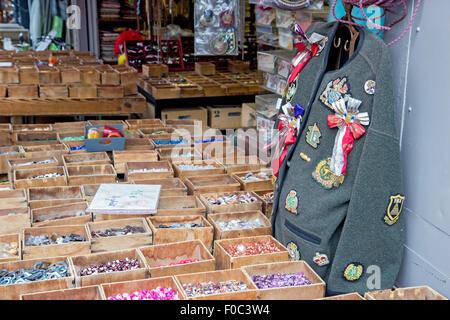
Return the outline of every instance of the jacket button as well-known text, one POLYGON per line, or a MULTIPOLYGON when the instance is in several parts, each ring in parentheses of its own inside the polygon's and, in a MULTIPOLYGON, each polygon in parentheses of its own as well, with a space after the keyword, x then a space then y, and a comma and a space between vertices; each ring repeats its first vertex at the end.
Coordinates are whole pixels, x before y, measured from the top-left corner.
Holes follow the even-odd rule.
POLYGON ((289 161, 287 161, 287 167, 291 168, 289 167, 291 167, 291 162, 289 161))

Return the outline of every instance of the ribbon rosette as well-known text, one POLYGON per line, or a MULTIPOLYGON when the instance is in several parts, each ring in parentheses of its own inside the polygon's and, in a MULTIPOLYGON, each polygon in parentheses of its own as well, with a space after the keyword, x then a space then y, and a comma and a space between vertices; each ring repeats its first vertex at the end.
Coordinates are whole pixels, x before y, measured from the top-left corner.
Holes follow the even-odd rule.
POLYGON ((316 55, 319 49, 319 44, 310 42, 301 28, 299 24, 293 24, 293 32, 299 34, 296 38, 297 42, 295 45, 299 53, 296 55, 292 61, 294 68, 289 78, 289 84, 296 79, 297 76, 310 60, 314 56, 316 55))
POLYGON ((336 137, 330 168, 336 176, 341 176, 346 174, 347 170, 347 160, 349 155, 353 148, 354 140, 357 140, 363 136, 366 131, 362 125, 368 126, 371 121, 367 112, 363 113, 359 113, 359 108, 362 102, 353 98, 349 98, 347 105, 344 99, 340 99, 332 104, 335 115, 328 115, 328 125, 331 129, 337 127, 339 130, 336 137))
POLYGON ((282 107, 283 111, 279 116, 278 131, 279 135, 278 139, 272 139, 266 146, 266 150, 275 148, 275 150, 272 159, 272 165, 274 176, 278 178, 279 169, 287 154, 287 149, 289 145, 295 143, 299 129, 302 118, 305 113, 305 109, 298 104, 294 107, 288 103, 282 107))

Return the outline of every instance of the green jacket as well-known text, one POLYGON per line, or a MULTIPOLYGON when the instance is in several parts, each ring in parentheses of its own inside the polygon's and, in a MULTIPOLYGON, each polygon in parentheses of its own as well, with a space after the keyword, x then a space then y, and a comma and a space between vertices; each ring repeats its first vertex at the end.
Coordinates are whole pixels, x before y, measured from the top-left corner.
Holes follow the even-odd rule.
POLYGON ((272 219, 275 237, 290 249, 291 258, 305 261, 326 281, 328 295, 355 292, 362 293, 376 289, 378 275, 381 289, 392 288, 398 274, 402 258, 404 237, 404 218, 402 212, 404 201, 400 150, 395 118, 396 106, 393 91, 389 53, 383 41, 364 29, 360 31, 360 40, 353 56, 338 70, 325 72, 329 53, 339 23, 316 23, 307 30, 308 37, 314 32, 329 38, 321 54, 312 58, 300 73, 296 85, 283 100, 283 106, 289 96, 291 105, 300 104, 306 110, 296 142, 289 147, 287 157, 281 166, 278 180, 275 185, 274 213, 272 219), (362 102, 359 108, 360 115, 368 113, 370 124, 361 125, 366 133, 354 141, 354 146, 348 157, 345 176, 340 176, 329 167, 339 129, 329 127, 327 116, 336 114, 331 103, 335 97, 344 99, 353 98, 362 102), (368 86, 376 83, 375 88, 368 86))

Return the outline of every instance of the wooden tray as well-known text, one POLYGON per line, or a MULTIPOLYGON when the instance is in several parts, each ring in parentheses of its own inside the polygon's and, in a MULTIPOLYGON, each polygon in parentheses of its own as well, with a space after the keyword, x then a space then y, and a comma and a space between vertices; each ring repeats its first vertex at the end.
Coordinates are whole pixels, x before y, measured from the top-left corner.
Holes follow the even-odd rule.
POLYGON ((112 69, 110 70, 101 70, 101 83, 104 85, 120 85, 120 74, 114 70, 112 69))
POLYGON ((262 170, 252 171, 236 172, 232 174, 234 178, 239 181, 241 185, 241 189, 247 191, 261 191, 273 189, 273 186, 272 179, 261 181, 249 182, 245 182, 241 179, 247 174, 251 172, 255 173, 256 174, 260 172, 264 172, 270 175, 269 176, 269 177, 273 175, 273 173, 272 169, 260 169, 262 170))
POLYGON ((76 154, 64 155, 63 158, 64 162, 64 166, 68 167, 71 166, 96 165, 107 165, 111 164, 111 160, 106 152, 93 152, 95 153, 76 154))
POLYGON ((164 217, 158 216, 154 216, 146 219, 153 234, 153 244, 163 244, 197 239, 203 242, 203 243, 209 251, 212 251, 212 246, 214 235, 214 230, 210 223, 202 216, 168 216, 164 217), (177 229, 169 228, 159 228, 160 225, 169 225, 174 223, 178 223, 182 224, 187 223, 196 223, 204 226, 200 228, 181 228, 177 229))
POLYGON ((46 84, 48 85, 41 84, 39 87, 39 97, 44 98, 67 98, 69 95, 68 88, 66 84, 46 84))
POLYGON ((212 295, 188 298, 185 291, 183 289, 183 295, 185 299, 190 300, 257 300, 257 287, 252 282, 250 278, 240 269, 233 270, 213 271, 209 272, 188 274, 175 276, 175 278, 181 288, 183 288, 183 284, 191 284, 208 282, 212 281, 216 283, 223 281, 235 280, 244 282, 247 286, 248 290, 238 292, 217 294, 212 295))
POLYGON ((151 128, 140 128, 138 132, 145 138, 148 139, 153 139, 157 140, 162 139, 173 139, 176 137, 175 133, 176 129, 168 127, 153 127, 151 128), (162 134, 155 134, 155 132, 160 132, 158 131, 163 131, 168 133, 162 134))
POLYGON ((103 85, 97 85, 98 95, 98 97, 107 98, 120 98, 124 97, 124 87, 120 85, 101 84, 103 85))
POLYGON ((78 67, 77 69, 79 70, 81 78, 81 83, 89 85, 94 85, 101 84, 101 76, 100 72, 93 67, 78 67))
POLYGON ((144 218, 132 218, 130 219, 124 219, 108 221, 93 222, 86 224, 92 246, 92 252, 95 253, 109 251, 114 251, 127 249, 150 245, 152 244, 152 232, 144 218), (92 232, 115 228, 122 228, 129 225, 132 226, 138 226, 144 228, 145 232, 136 234, 98 238, 92 238, 92 232))
POLYGON ((138 249, 146 261, 150 275, 153 278, 183 274, 187 274, 199 272, 215 271, 215 259, 200 240, 192 240, 190 241, 186 241, 156 245, 148 247, 143 247, 138 249), (196 259, 201 261, 182 265, 169 266, 172 263, 177 263, 183 260, 193 260, 196 259), (163 267, 156 267, 161 265, 166 265, 163 267))
MULTIPOLYGON (((22 158, 24 157, 23 150, 18 146, 11 146, 7 147, 0 147, 0 173, 7 173, 9 169, 8 162, 9 159, 17 159, 22 158), (8 152, 14 152, 14 154, 1 154, 8 152)), ((3 131, 0 135, 0 136, 4 134, 3 131)))
POLYGON ((289 261, 289 252, 283 245, 270 235, 265 235, 261 236, 258 236, 234 239, 217 240, 214 244, 214 256, 216 260, 216 267, 218 270, 229 269, 236 269, 248 265, 260 264, 267 263, 289 261), (233 257, 226 252, 225 248, 230 245, 244 244, 256 241, 269 241, 275 244, 275 245, 282 250, 279 252, 249 256, 233 257))
POLYGON ((0 264, 0 270, 5 269, 10 272, 20 269, 28 269, 33 268, 34 265, 39 262, 43 262, 52 264, 57 262, 64 261, 68 264, 69 276, 65 278, 48 280, 38 281, 33 282, 9 285, 4 285, 0 286, 0 299, 5 300, 19 300, 22 294, 42 292, 46 291, 64 289, 73 288, 74 276, 67 257, 56 257, 52 258, 48 258, 23 261, 18 261, 3 263, 0 264))
POLYGON ((34 65, 32 66, 20 66, 19 69, 19 75, 20 83, 23 84, 39 84, 39 75, 38 70, 34 65))
POLYGON ((168 178, 166 179, 143 180, 134 180, 133 182, 134 184, 153 185, 161 185, 162 187, 160 195, 161 197, 180 196, 187 196, 187 188, 183 182, 178 178, 168 178))
POLYGON ((206 216, 206 209, 204 205, 197 197, 193 196, 187 196, 185 197, 160 197, 157 213, 157 216, 178 216, 195 215, 206 216))
POLYGON ((3 263, 14 261, 20 261, 22 257, 21 248, 22 243, 21 242, 20 235, 21 234, 18 233, 14 234, 0 235, 0 243, 11 243, 15 242, 17 245, 17 254, 15 257, 5 258, 0 258, 0 264, 3 263))
POLYGON ((7 88, 7 92, 8 98, 38 98, 39 94, 38 85, 32 84, 23 84, 17 85, 9 84, 7 88))
POLYGON ((147 162, 145 161, 151 162, 158 161, 158 153, 155 151, 113 151, 112 156, 115 169, 118 174, 125 174, 125 164, 135 162, 147 162))
POLYGON ((80 186, 58 186, 56 187, 41 187, 29 188, 27 193, 30 209, 36 209, 41 208, 68 204, 73 203, 82 202, 85 200, 85 196, 80 186))
POLYGON ((12 126, 12 131, 13 133, 36 132, 49 132, 53 131, 53 126, 50 124, 16 124, 12 126))
POLYGON ((181 96, 181 89, 178 87, 168 84, 163 84, 161 85, 152 85, 151 88, 151 95, 156 99, 173 99, 180 98, 181 96))
POLYGON ((33 169, 49 167, 54 167, 59 165, 59 161, 53 156, 46 156, 42 157, 27 158, 19 159, 12 159, 8 160, 8 165, 10 173, 11 172, 15 170, 22 170, 33 169), (51 161, 51 163, 33 164, 29 164, 27 163, 34 162, 45 161, 47 160, 51 161))
POLYGON ((250 279, 254 276, 295 273, 302 272, 308 280, 312 283, 311 285, 286 287, 269 289, 258 289, 258 299, 263 300, 312 300, 324 297, 326 284, 305 261, 286 262, 272 263, 248 266, 243 267, 242 270, 248 275, 250 279))
POLYGON ((168 161, 157 161, 155 162, 130 162, 125 164, 125 181, 141 180, 152 179, 157 179, 174 178, 174 172, 171 165, 168 161), (154 169, 167 169, 167 172, 132 172, 132 170, 139 170, 141 169, 145 169, 149 170, 154 169))
POLYGON ((81 81, 81 76, 79 70, 73 67, 59 67, 59 68, 61 75, 61 83, 66 84, 80 83, 81 81))
POLYGON ((146 260, 142 255, 138 249, 127 249, 125 250, 115 251, 95 254, 75 256, 69 258, 72 264, 75 277, 75 285, 78 287, 85 287, 97 285, 104 283, 111 283, 149 278, 150 276, 146 262, 146 260), (139 260, 140 268, 133 270, 101 273, 85 276, 81 276, 81 270, 92 266, 110 262, 117 260, 125 260, 126 258, 139 260))
POLYGON ((239 182, 229 175, 223 174, 218 175, 198 176, 186 177, 184 181, 188 189, 189 195, 194 195, 198 196, 203 193, 222 192, 227 192, 240 191, 240 186, 239 182))
POLYGON ((182 162, 178 162, 174 161, 172 162, 176 177, 179 177, 183 179, 189 177, 198 176, 223 174, 225 171, 224 167, 220 164, 214 160, 203 160, 201 161, 197 161, 193 164, 198 165, 203 165, 201 166, 211 165, 215 167, 215 169, 193 170, 180 170, 182 169, 178 166, 185 163, 182 162))
POLYGON ((201 194, 199 197, 202 202, 206 207, 208 214, 223 213, 239 212, 250 211, 262 211, 262 202, 259 201, 254 203, 241 204, 221 205, 213 205, 206 199, 209 197, 214 197, 216 198, 220 196, 226 195, 230 195, 238 193, 239 194, 245 194, 250 193, 250 195, 256 197, 256 193, 244 191, 238 191, 240 192, 226 193, 215 193, 201 194))
POLYGON ((86 202, 80 202, 68 204, 49 207, 45 207, 31 210, 31 217, 32 227, 60 226, 65 225, 84 225, 87 223, 92 222, 92 213, 85 213, 88 206, 86 202), (75 217, 63 218, 59 217, 65 216, 69 216, 74 215, 81 212, 85 214, 75 217))
POLYGON ((52 167, 47 167, 34 169, 24 170, 13 170, 14 184, 15 189, 26 189, 35 187, 52 186, 67 186, 67 178, 63 167, 59 166, 52 167), (53 173, 63 174, 63 176, 53 177, 48 178, 36 179, 32 180, 28 178, 42 175, 53 173))
POLYGON ((221 157, 215 159, 224 166, 227 173, 229 174, 239 172, 251 172, 258 171, 265 168, 268 165, 265 163, 255 155, 245 156, 240 156, 239 154, 235 154, 233 158, 229 159, 221 157))
POLYGON ((214 240, 231 239, 264 235, 272 235, 272 228, 271 221, 264 216, 261 211, 249 211, 245 212, 240 212, 217 214, 208 215, 208 220, 214 228, 214 240), (231 230, 222 230, 216 222, 220 221, 224 221, 226 222, 234 220, 241 220, 245 218, 249 220, 259 219, 263 223, 263 227, 249 229, 231 230))
POLYGON ((57 132, 26 132, 20 133, 18 132, 13 135, 14 140, 16 144, 24 146, 45 145, 59 144, 57 140, 57 132))
POLYGON ((23 260, 43 258, 58 257, 63 255, 68 256, 90 254, 91 252, 91 245, 87 230, 86 225, 70 225, 66 226, 59 226, 24 228, 22 234, 22 244, 23 260), (26 246, 25 243, 29 236, 46 235, 51 235, 54 233, 62 236, 65 235, 76 234, 84 237, 87 240, 80 242, 76 242, 64 244, 60 244, 41 246, 26 246))
POLYGON ((187 162, 189 163, 193 161, 198 161, 202 160, 202 154, 197 150, 193 147, 187 147, 183 148, 169 148, 171 149, 163 148, 158 148, 157 151, 159 155, 160 160, 174 161, 180 163, 187 162), (183 156, 181 156, 185 154, 193 154, 194 156, 189 157, 183 156))
POLYGON ((145 150, 147 151, 156 149, 155 148, 155 146, 151 143, 149 139, 141 138, 139 139, 126 139, 125 147, 125 151, 134 150, 134 151, 139 150, 145 150))
POLYGON ((116 183, 116 177, 117 175, 113 166, 109 164, 110 165, 96 165, 74 166, 70 166, 65 168, 67 175, 68 182, 69 186, 80 186, 86 184, 108 184, 108 183, 112 184, 116 183))
POLYGON ((87 124, 88 126, 88 121, 77 121, 73 122, 58 122, 53 124, 53 129, 54 131, 59 133, 70 132, 83 132, 83 136, 84 134, 84 129, 87 124))
POLYGON ((125 121, 130 129, 139 129, 143 128, 160 127, 164 127, 164 123, 159 119, 130 119, 125 121))
POLYGON ((56 68, 54 67, 40 66, 38 67, 39 73, 39 83, 42 84, 54 84, 61 83, 61 78, 60 71, 56 68))
POLYGON ((82 98, 86 99, 93 98, 97 98, 97 88, 95 85, 79 84, 71 84, 69 87, 69 97, 72 98, 82 98))
POLYGON ((24 156, 26 158, 49 157, 55 157, 58 161, 58 166, 63 166, 63 162, 62 155, 64 154, 68 154, 70 151, 66 145, 62 144, 53 144, 51 145, 28 146, 23 146, 24 156))
POLYGON ((161 278, 157 278, 141 280, 137 280, 124 282, 120 282, 109 284, 102 284, 101 286, 104 292, 105 299, 119 295, 117 294, 132 293, 137 291, 148 290, 153 290, 159 287, 164 288, 171 288, 177 293, 180 300, 184 300, 181 289, 178 284, 173 277, 165 277, 161 278))
POLYGON ((77 288, 71 289, 59 290, 26 294, 21 295, 21 300, 25 300, 29 301, 33 300, 44 301, 69 301, 86 300, 88 301, 103 300, 104 294, 100 286, 90 286, 92 287, 77 288))
POLYGON ((12 67, 0 67, 0 83, 8 84, 15 83, 19 83, 19 69, 18 71, 17 67, 14 66, 12 67))
MULTIPOLYGON (((188 143, 180 143, 175 145, 169 145, 157 144, 155 141, 167 142, 171 140, 175 140, 170 138, 162 138, 160 139, 151 139, 149 140, 153 146, 155 150, 155 148, 162 149, 181 148, 190 148, 191 146, 191 142, 189 141, 186 142, 188 143)), ((176 139, 177 142, 183 139, 176 139)))
POLYGON ((367 300, 449 300, 439 293, 428 286, 418 286, 416 287, 403 288, 399 288, 392 290, 384 290, 368 292, 365 293, 364 298, 367 300))

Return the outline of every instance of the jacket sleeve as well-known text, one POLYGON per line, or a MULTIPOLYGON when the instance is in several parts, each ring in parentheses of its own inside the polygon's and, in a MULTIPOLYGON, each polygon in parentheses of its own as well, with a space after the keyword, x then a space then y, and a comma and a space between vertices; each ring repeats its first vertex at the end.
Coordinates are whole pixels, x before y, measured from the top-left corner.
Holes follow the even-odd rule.
POLYGON ((365 140, 345 220, 343 224, 341 235, 332 264, 327 285, 327 290, 329 294, 356 292, 363 294, 368 291, 392 288, 397 277, 401 265, 404 239, 404 199, 400 148, 395 119, 396 108, 393 92, 390 60, 388 51, 385 47, 376 74, 376 89, 371 117, 371 123, 367 131, 365 140))

